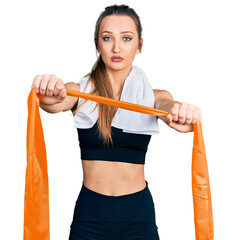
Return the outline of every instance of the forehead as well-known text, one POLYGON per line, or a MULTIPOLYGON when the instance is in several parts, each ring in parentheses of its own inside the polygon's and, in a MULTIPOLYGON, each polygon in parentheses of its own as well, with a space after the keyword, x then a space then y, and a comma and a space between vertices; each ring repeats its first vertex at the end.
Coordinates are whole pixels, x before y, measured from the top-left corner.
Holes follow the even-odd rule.
POLYGON ((134 21, 130 16, 120 15, 113 15, 109 16, 106 16, 101 22, 100 26, 100 30, 99 32, 107 31, 116 32, 127 31, 131 31, 135 32, 136 30, 136 25, 134 21))

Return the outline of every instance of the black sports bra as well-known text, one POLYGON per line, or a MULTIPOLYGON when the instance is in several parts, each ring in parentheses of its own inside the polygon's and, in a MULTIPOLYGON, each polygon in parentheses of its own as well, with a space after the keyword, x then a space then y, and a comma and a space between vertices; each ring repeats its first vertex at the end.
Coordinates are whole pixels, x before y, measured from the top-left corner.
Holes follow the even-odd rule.
POLYGON ((145 158, 147 150, 151 137, 151 135, 130 133, 125 132, 121 129, 111 126, 111 135, 113 142, 113 144, 110 143, 109 146, 104 146, 102 140, 99 136, 99 132, 97 122, 99 121, 96 121, 92 128, 83 129, 81 128, 77 128, 79 144, 81 151, 81 159, 86 160, 100 160, 121 162, 125 162, 137 164, 145 164, 145 158))

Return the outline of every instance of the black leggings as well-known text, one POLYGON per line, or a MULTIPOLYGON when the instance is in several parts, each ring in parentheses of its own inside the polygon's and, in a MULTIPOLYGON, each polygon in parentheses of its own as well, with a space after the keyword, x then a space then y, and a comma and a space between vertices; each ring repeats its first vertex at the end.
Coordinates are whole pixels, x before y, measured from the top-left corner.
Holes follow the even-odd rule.
POLYGON ((82 187, 76 202, 70 233, 69 240, 159 240, 158 229, 156 225, 154 204, 152 196, 148 187, 148 183, 146 180, 146 186, 143 190, 130 194, 115 196, 104 195, 88 189, 82 182, 82 187))

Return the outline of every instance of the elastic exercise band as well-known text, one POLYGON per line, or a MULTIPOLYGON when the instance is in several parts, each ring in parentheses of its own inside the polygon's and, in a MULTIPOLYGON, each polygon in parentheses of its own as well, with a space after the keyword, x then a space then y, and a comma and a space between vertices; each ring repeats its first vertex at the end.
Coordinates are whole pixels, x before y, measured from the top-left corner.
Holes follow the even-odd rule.
MULTIPOLYGON (((50 240, 49 221, 49 199, 48 182, 47 161, 45 144, 42 126, 39 109, 39 101, 33 87, 28 97, 28 111, 27 134, 27 164, 25 180, 24 222, 24 240, 50 240)), ((194 214, 195 232, 196 240, 214 240, 214 232, 212 208, 210 188, 208 169, 202 130, 201 122, 197 121, 194 125, 194 132, 192 158, 192 187, 194 214)), ((157 109, 113 99, 66 89, 66 93, 69 95, 78 97, 125 109, 133 111, 152 115, 166 117, 170 112, 162 111, 157 109)))

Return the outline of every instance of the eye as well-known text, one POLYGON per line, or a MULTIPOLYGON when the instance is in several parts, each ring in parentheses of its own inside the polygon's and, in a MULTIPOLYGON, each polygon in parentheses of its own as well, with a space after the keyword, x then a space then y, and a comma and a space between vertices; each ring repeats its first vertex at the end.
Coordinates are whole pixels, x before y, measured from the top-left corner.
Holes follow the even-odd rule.
POLYGON ((108 37, 103 37, 104 42, 105 41, 109 41, 107 39, 111 37, 106 36, 108 37))
POLYGON ((124 39, 128 39, 125 41, 131 41, 132 38, 128 37, 124 37, 124 39))

